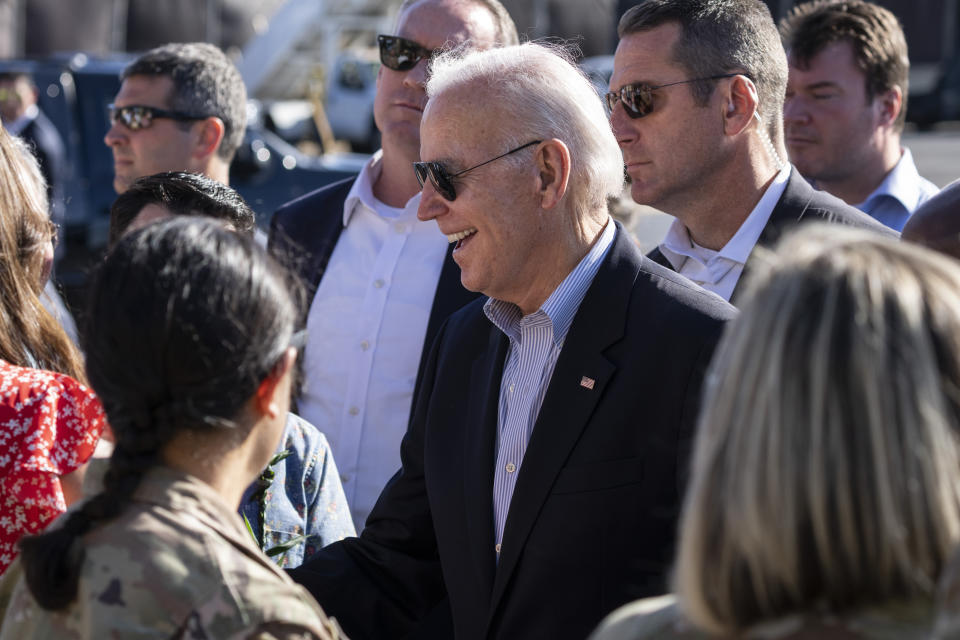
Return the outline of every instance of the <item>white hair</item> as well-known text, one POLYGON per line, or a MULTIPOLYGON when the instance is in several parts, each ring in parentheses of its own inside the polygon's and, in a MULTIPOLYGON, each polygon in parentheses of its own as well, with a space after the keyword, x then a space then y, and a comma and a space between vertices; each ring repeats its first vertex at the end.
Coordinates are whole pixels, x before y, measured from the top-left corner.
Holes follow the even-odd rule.
MULTIPOLYGON (((431 99, 443 93, 469 86, 474 94, 482 96, 511 115, 498 123, 504 138, 504 150, 537 140, 559 139, 567 145, 571 156, 570 197, 575 211, 582 217, 606 208, 607 198, 619 196, 623 188, 623 159, 602 103, 592 84, 573 62, 570 53, 560 46, 529 42, 519 45, 480 51, 455 50, 437 57, 432 65, 426 91, 431 99)), ((523 160, 510 158, 515 164, 523 160)))

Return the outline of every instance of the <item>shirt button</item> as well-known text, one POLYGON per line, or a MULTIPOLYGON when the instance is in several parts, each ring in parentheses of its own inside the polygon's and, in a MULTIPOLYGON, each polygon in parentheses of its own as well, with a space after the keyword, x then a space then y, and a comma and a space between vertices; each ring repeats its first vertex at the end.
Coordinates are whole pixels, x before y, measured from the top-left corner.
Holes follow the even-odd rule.
POLYGON ((394 230, 398 233, 405 233, 406 229, 406 225, 403 223, 399 223, 399 222, 394 224, 394 230))
POLYGON ((370 344, 367 340, 363 340, 360 344, 361 349, 364 351, 368 350, 370 346, 370 344))
POLYGON ((355 416, 359 414, 359 408, 355 406, 354 406, 350 408, 348 412, 350 416, 355 416))
POLYGON ((383 279, 377 279, 377 280, 373 282, 373 286, 378 289, 379 289, 383 287, 385 283, 383 279))
POLYGON ((515 386, 514 384, 510 384, 509 387, 509 392, 512 394, 514 391, 515 386))
POLYGON ((508 474, 509 473, 513 473, 516 469, 516 467, 514 463, 511 462, 506 464, 505 468, 508 474))
POLYGON ((345 474, 340 474, 340 478, 342 483, 346 483, 350 481, 350 476, 345 474))
POLYGON ((499 543, 495 545, 495 552, 499 554, 501 550, 501 544, 499 543))

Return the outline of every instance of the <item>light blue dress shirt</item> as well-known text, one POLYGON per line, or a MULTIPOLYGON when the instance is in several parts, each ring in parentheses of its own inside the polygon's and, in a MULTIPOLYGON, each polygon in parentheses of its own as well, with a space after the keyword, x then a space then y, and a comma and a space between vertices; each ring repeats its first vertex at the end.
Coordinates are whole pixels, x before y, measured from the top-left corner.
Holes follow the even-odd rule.
POLYGON ((912 158, 911 150, 904 148, 901 158, 873 193, 863 202, 855 206, 888 227, 900 231, 913 212, 928 199, 939 192, 939 188, 931 182, 920 176, 912 158))
POLYGON ((616 225, 610 220, 589 252, 553 292, 536 312, 523 317, 518 305, 494 299, 488 300, 483 310, 493 324, 506 334, 510 342, 501 381, 499 405, 497 448, 493 499, 495 534, 495 550, 498 560, 512 494, 522 465, 525 452, 566 336, 580 305, 615 237, 616 225))

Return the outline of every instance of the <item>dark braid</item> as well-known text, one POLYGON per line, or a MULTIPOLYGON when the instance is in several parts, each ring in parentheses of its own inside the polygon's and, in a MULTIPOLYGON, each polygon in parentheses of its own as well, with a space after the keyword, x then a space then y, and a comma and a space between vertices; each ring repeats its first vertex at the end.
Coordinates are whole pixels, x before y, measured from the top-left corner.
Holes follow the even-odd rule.
POLYGON ((252 240, 226 230, 210 219, 179 217, 136 231, 120 241, 95 275, 88 304, 88 323, 83 333, 89 379, 103 404, 117 441, 104 482, 103 490, 46 532, 20 541, 26 583, 41 608, 61 610, 76 598, 85 555, 81 538, 94 528, 114 519, 128 506, 143 477, 158 461, 164 448, 180 430, 232 429, 237 426, 233 420, 290 344, 297 312, 288 289, 291 283, 279 267, 252 240))

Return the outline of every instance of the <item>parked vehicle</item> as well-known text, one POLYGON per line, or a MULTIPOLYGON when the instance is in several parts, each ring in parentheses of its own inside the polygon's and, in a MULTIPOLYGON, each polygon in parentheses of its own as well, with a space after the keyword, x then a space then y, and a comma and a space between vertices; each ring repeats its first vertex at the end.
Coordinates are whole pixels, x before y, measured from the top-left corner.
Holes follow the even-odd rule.
POLYGON ((954 56, 945 66, 942 74, 931 92, 917 95, 911 93, 908 97, 908 103, 906 119, 916 124, 921 130, 928 129, 938 122, 948 120, 960 120, 960 56, 954 56))
POLYGON ((334 135, 339 140, 349 141, 355 149, 373 152, 380 147, 380 134, 374 121, 373 108, 379 62, 364 59, 345 52, 338 58, 328 80, 325 104, 326 115, 334 135))
MULTIPOLYGON (((65 213, 61 242, 66 244, 63 258, 57 265, 57 278, 70 299, 75 299, 85 283, 90 264, 105 248, 109 226, 109 209, 116 195, 113 189, 113 157, 103 139, 109 127, 107 108, 120 88, 119 74, 131 58, 126 56, 103 59, 88 58, 84 53, 38 61, 22 60, 0 60, 0 70, 15 69, 31 73, 40 93, 39 106, 60 131, 67 151, 66 179, 64 187, 65 213)), ((231 167, 231 183, 258 214, 258 224, 265 229, 273 212, 283 203, 316 188, 356 173, 366 157, 353 155, 342 160, 308 156, 264 128, 258 103, 252 100, 248 106, 248 125, 245 138, 231 167)))

